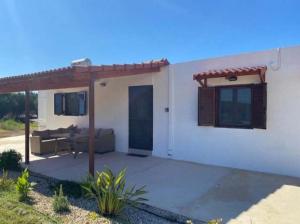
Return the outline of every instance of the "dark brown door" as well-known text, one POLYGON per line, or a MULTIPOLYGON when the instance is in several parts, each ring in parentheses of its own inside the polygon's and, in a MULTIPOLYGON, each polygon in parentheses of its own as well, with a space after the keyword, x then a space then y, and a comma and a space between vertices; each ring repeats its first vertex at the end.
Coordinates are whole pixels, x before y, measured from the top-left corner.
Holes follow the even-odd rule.
POLYGON ((129 148, 136 149, 148 150, 153 151, 153 85, 147 85, 145 86, 133 86, 129 87, 129 148))

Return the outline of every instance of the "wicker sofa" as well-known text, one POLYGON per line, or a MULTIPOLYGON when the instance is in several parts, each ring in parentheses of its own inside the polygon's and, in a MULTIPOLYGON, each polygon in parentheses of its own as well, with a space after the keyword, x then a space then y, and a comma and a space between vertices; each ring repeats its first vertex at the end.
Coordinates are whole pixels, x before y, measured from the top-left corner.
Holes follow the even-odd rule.
POLYGON ((55 149, 55 147, 58 147, 57 151, 62 151, 69 147, 67 146, 69 145, 64 144, 64 139, 58 139, 51 137, 51 135, 68 133, 72 133, 76 131, 77 127, 72 125, 67 128, 61 128, 53 130, 35 131, 33 131, 31 138, 30 136, 31 153, 40 155, 45 154, 54 153, 55 149))
MULTIPOLYGON (((80 129, 75 126, 71 126, 67 128, 61 128, 54 130, 34 131, 30 137, 31 151, 32 154, 37 154, 39 155, 53 153, 55 152, 55 147, 57 147, 57 151, 62 151, 68 149, 71 143, 72 150, 74 150, 76 155, 80 152, 88 152, 88 140, 89 138, 88 129, 84 128, 80 129), (64 133, 70 133, 70 139, 66 143, 65 139, 58 139, 51 137, 51 135, 60 134, 64 133)), ((96 129, 95 134, 95 153, 103 153, 113 151, 115 150, 115 135, 113 129, 105 129, 99 128, 101 129, 96 129)))
MULTIPOLYGON (((115 150, 115 135, 113 129, 104 129, 100 128, 95 130, 95 152, 97 153, 101 153, 110 152, 115 150)), ((76 154, 79 152, 87 152, 88 150, 88 144, 89 138, 88 133, 88 129, 80 129, 80 131, 79 132, 75 134, 74 139, 73 147, 76 154)))

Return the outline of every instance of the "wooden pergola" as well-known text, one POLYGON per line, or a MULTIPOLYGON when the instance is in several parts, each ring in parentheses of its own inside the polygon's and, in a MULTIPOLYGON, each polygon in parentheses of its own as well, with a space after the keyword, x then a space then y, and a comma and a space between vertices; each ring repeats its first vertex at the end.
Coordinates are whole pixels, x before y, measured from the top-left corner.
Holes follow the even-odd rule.
POLYGON ((25 92, 25 163, 29 164, 30 161, 29 156, 29 137, 30 133, 29 114, 29 99, 30 91, 73 88, 78 87, 89 87, 89 101, 88 105, 89 123, 89 173, 93 175, 94 173, 94 146, 95 148, 94 139, 95 132, 94 97, 94 84, 95 80, 99 79, 116 77, 120 77, 150 73, 159 72, 162 67, 170 64, 166 58, 161 60, 135 64, 121 64, 94 66, 95 65, 87 66, 73 66, 56 69, 23 75, 6 77, 0 79, 0 94, 15 92, 25 92))

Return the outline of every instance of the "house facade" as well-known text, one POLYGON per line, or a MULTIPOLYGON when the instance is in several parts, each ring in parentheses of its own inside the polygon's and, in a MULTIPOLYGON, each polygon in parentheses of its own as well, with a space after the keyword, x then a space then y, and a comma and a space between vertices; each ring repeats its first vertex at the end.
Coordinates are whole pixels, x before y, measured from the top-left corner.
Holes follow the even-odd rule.
MULTIPOLYGON (((145 153, 165 158, 266 172, 296 176, 300 176, 300 139, 298 135, 300 129, 299 122, 300 107, 297 102, 300 97, 300 65, 299 61, 300 47, 290 47, 259 52, 202 60, 172 64, 162 67, 160 71, 136 76, 117 77, 99 79, 95 81, 95 128, 114 128, 116 139, 116 151, 124 152, 145 153), (225 72, 233 68, 240 70, 258 66, 266 66, 264 82, 265 88, 265 106, 253 114, 253 109, 260 99, 255 97, 254 86, 262 85, 261 75, 250 73, 246 75, 238 76, 228 73, 229 77, 211 77, 205 80, 207 87, 202 87, 197 80, 193 80, 193 74, 209 74, 221 70, 225 72), (211 105, 201 102, 201 89, 212 87, 218 96, 213 102, 212 116, 213 122, 203 125, 201 121, 204 115, 200 111, 211 105), (261 113, 265 113, 259 126, 255 125, 261 117, 261 113)), ((72 124, 82 127, 88 127, 89 119, 86 109, 88 88, 74 88, 70 89, 42 90, 38 93, 39 123, 41 129, 53 129, 61 127, 66 127, 72 124), (80 100, 74 100, 75 95, 79 96, 80 100), (77 103, 79 107, 72 107, 77 103)))

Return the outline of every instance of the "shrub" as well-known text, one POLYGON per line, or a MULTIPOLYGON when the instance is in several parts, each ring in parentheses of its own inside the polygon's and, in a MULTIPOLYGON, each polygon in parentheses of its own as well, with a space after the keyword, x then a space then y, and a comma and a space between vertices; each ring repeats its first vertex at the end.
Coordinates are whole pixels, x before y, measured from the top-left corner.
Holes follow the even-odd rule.
POLYGON ((209 220, 208 224, 221 224, 222 223, 222 219, 214 219, 210 221, 209 220))
POLYGON ((99 218, 99 214, 97 214, 97 213, 93 211, 88 213, 88 217, 91 221, 95 221, 99 218))
POLYGON ((24 129, 24 123, 17 121, 13 119, 1 119, 0 122, 0 128, 6 130, 19 130, 24 129))
POLYGON ((125 177, 126 169, 122 169, 116 177, 113 173, 109 168, 105 168, 104 172, 97 172, 96 177, 88 176, 87 180, 82 186, 85 191, 86 195, 96 200, 99 211, 101 215, 111 216, 118 215, 124 209, 127 204, 135 205, 147 199, 139 197, 147 192, 144 190, 145 186, 138 189, 136 189, 134 185, 131 189, 125 189, 126 182, 125 177))
POLYGON ((54 211, 58 213, 59 212, 65 212, 69 211, 69 204, 68 200, 66 196, 64 196, 63 191, 62 185, 60 185, 59 192, 55 191, 53 205, 52 203, 53 209, 54 211))
POLYGON ((6 171, 3 169, 2 177, 0 177, 0 190, 8 190, 13 186, 14 182, 13 180, 8 177, 8 171, 6 171))
POLYGON ((63 185, 64 191, 66 196, 67 195, 69 197, 80 198, 82 195, 82 190, 81 185, 75 182, 69 181, 59 181, 54 184, 50 185, 50 190, 59 191, 60 189, 60 185, 63 185))
POLYGON ((22 173, 21 176, 18 177, 16 185, 16 189, 18 194, 18 200, 20 201, 24 201, 28 199, 28 195, 29 191, 33 189, 34 183, 29 182, 29 172, 26 168, 22 173))
POLYGON ((10 170, 19 170, 21 166, 22 155, 14 150, 12 149, 9 150, 1 153, 0 154, 0 167, 1 169, 10 170))

